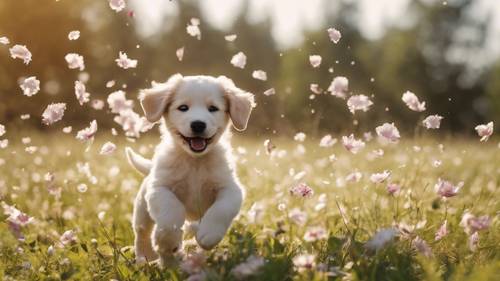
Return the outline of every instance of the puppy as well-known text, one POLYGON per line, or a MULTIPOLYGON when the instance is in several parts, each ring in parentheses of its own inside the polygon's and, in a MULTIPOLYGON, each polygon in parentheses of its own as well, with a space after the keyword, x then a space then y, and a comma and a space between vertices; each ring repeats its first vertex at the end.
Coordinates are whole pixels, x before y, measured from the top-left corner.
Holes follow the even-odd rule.
POLYGON ((221 241, 233 219, 238 214, 244 195, 244 190, 237 178, 229 144, 230 133, 228 129, 230 120, 235 129, 240 131, 245 129, 254 104, 254 96, 236 87, 231 80, 223 76, 216 78, 208 76, 185 76, 176 73, 163 84, 153 83, 153 87, 141 92, 141 105, 148 121, 156 122, 162 119, 161 125, 163 129, 161 143, 157 146, 152 160, 146 159, 127 148, 126 153, 130 164, 144 174, 147 174, 135 200, 133 216, 133 227, 135 234, 135 244, 136 258, 150 261, 160 258, 161 264, 170 258, 175 251, 181 247, 183 232, 182 228, 186 220, 200 222, 195 237, 198 244, 205 249, 211 249, 221 241))

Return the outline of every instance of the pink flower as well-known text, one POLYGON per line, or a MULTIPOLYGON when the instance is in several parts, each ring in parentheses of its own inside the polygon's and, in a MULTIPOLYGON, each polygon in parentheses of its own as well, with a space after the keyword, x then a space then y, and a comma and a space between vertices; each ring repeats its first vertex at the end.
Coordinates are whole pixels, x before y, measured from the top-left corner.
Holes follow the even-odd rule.
POLYGON ((322 147, 330 147, 334 145, 337 141, 337 139, 332 137, 330 134, 326 134, 328 135, 323 136, 320 141, 319 146, 322 147))
POLYGON ((469 249, 474 252, 475 250, 476 252, 479 242, 479 233, 477 232, 475 232, 471 234, 469 238, 469 249))
POLYGON ((316 265, 315 260, 315 255, 309 254, 301 254, 296 256, 295 256, 292 261, 296 269, 300 272, 301 272, 314 269, 316 265))
POLYGON ((1 37, 0 38, 0 44, 6 45, 10 44, 10 41, 7 37, 3 36, 1 37))
POLYGON ((182 61, 183 60, 184 52, 184 47, 182 47, 176 50, 176 55, 179 61, 182 61))
POLYGON ((136 68, 137 66, 137 60, 129 59, 126 53, 120 51, 119 54, 119 58, 118 58, 115 60, 117 64, 120 68, 126 69, 131 68, 136 68))
POLYGON ((390 123, 384 123, 383 125, 376 127, 376 132, 378 136, 387 141, 391 143, 395 143, 399 141, 400 137, 400 134, 398 130, 395 126, 394 123, 388 124, 390 123))
POLYGON ((319 67, 321 63, 322 59, 322 57, 318 55, 311 55, 310 57, 309 55, 309 60, 311 65, 315 68, 319 67))
POLYGON ((80 31, 76 30, 69 32, 68 37, 68 39, 74 41, 72 40, 76 40, 79 39, 80 35, 80 31))
POLYGON ((391 173, 390 171, 386 170, 380 173, 375 173, 370 176, 370 180, 374 183, 381 183, 383 182, 390 177, 391 173))
POLYGON ((124 0, 108 0, 110 8, 116 12, 119 12, 126 8, 126 4, 124 0))
POLYGON ((347 104, 349 110, 353 115, 356 111, 361 110, 364 112, 368 111, 370 107, 373 103, 367 96, 363 95, 353 95, 348 99, 347 104))
POLYGON ((261 81, 266 81, 267 79, 267 73, 265 71, 261 70, 255 70, 256 71, 253 71, 252 76, 254 79, 263 80, 261 81))
POLYGON ((84 60, 83 56, 80 55, 75 53, 68 53, 65 57, 66 62, 67 62, 69 70, 70 69, 78 69, 81 71, 83 71, 85 69, 84 60))
POLYGON ((122 126, 122 129, 126 132, 126 136, 131 137, 139 137, 141 132, 145 132, 152 128, 155 124, 148 122, 146 118, 141 116, 132 110, 121 110, 118 116, 115 116, 114 121, 122 126))
POLYGON ((74 230, 67 230, 61 235, 59 241, 60 239, 61 244, 64 246, 75 243, 77 239, 77 238, 76 234, 74 230))
POLYGON ((435 234, 435 241, 438 241, 445 237, 448 233, 447 224, 447 220, 445 220, 443 224, 440 227, 435 234))
POLYGON ((458 192, 463 185, 465 183, 461 182, 460 182, 456 185, 448 181, 440 179, 438 179, 438 181, 435 186, 435 189, 438 195, 442 197, 447 197, 447 198, 455 196, 459 193, 458 192))
POLYGON ((271 88, 265 91, 264 92, 263 94, 267 96, 275 95, 276 93, 275 89, 273 88, 271 88))
POLYGON ((86 93, 86 88, 84 83, 80 81, 76 80, 78 81, 75 81, 75 87, 74 85, 75 93, 76 97, 80 105, 84 105, 83 104, 88 102, 90 94, 87 91, 86 93))
POLYGON ((400 191, 401 187, 399 184, 395 183, 388 183, 387 187, 387 191, 390 195, 394 195, 396 193, 400 191))
POLYGON ((93 140, 94 137, 97 131, 97 124, 96 120, 93 120, 90 124, 90 126, 79 131, 77 134, 76 138, 81 141, 86 141, 93 140))
POLYGON ((304 226, 307 221, 307 213, 297 208, 293 208, 288 214, 288 216, 292 222, 300 226, 304 226))
POLYGON ((483 230, 488 229, 490 225, 491 221, 489 217, 490 216, 485 215, 480 217, 476 217, 476 216, 468 212, 466 212, 462 217, 460 224, 464 229, 465 232, 469 234, 483 230))
POLYGON ((431 115, 427 117, 422 121, 422 122, 425 128, 430 129, 439 129, 440 127, 441 119, 442 121, 443 117, 439 115, 431 115))
POLYGON ((107 101, 109 108, 110 108, 112 113, 119 113, 123 111, 131 110, 133 107, 133 101, 131 100, 127 100, 125 96, 127 94, 123 91, 119 90, 112 93, 108 95, 107 101))
POLYGON ((40 89, 40 81, 34 76, 24 79, 23 81, 20 86, 20 87, 23 91, 23 94, 29 97, 30 97, 38 93, 40 89))
POLYGON ((354 172, 353 172, 346 176, 345 180, 348 182, 359 182, 361 180, 362 176, 362 174, 358 171, 354 172))
POLYGON ((413 93, 409 91, 407 91, 403 94, 402 99, 410 109, 414 111, 421 112, 426 110, 425 102, 420 102, 417 96, 413 93))
POLYGON ((308 242, 312 242, 320 240, 324 240, 328 238, 328 234, 325 228, 317 226, 318 227, 312 227, 308 228, 303 237, 304 241, 308 242))
POLYGON ((314 193, 313 189, 308 186, 308 185, 304 183, 301 183, 297 185, 290 188, 290 194, 298 197, 302 197, 304 198, 311 197, 314 193))
POLYGON ((106 142, 101 148, 100 153, 102 155, 111 155, 116 149, 116 145, 114 143, 110 142, 106 142))
POLYGON ((332 81, 328 89, 326 90, 328 91, 334 96, 341 98, 345 98, 347 94, 348 90, 348 84, 349 82, 347 78, 342 76, 336 76, 332 81))
POLYGON ((46 125, 50 125, 58 121, 59 121, 63 118, 65 109, 66 109, 66 104, 64 103, 52 103, 47 106, 42 115, 42 123, 46 125))
POLYGON ((493 133, 494 128, 494 124, 493 122, 489 122, 489 123, 476 126, 475 129, 477 133, 481 138, 480 141, 487 141, 489 138, 493 133))
POLYGON ((341 38, 341 32, 336 29, 332 27, 330 28, 328 28, 327 31, 330 39, 333 43, 337 44, 341 38))
POLYGON ((245 67, 247 59, 246 55, 242 52, 238 52, 237 54, 232 57, 231 61, 230 61, 233 66, 243 69, 245 67))
POLYGON ((231 271, 232 275, 236 277, 236 279, 242 280, 248 277, 256 274, 265 263, 265 262, 264 258, 259 256, 254 255, 250 255, 244 262, 239 264, 232 269, 231 271))
POLYGON ((33 218, 22 212, 13 206, 9 206, 4 202, 2 202, 2 206, 4 210, 4 214, 9 216, 5 219, 11 223, 12 223, 21 227, 23 227, 33 222, 33 218))
POLYGON ((420 253, 424 255, 426 257, 431 257, 432 255, 432 251, 428 244, 427 244, 425 240, 422 239, 418 236, 416 236, 412 242, 412 246, 420 253))
POLYGON ((14 45, 13 47, 9 49, 11 57, 14 59, 18 58, 23 60, 24 64, 29 64, 32 59, 32 55, 30 51, 28 50, 26 46, 22 45, 14 45))
POLYGON ((343 136, 342 138, 342 142, 345 148, 349 151, 354 154, 356 154, 360 151, 365 147, 365 143, 360 139, 355 139, 353 134, 352 133, 349 137, 343 136))
POLYGON ((199 28, 200 20, 197 18, 191 18, 190 22, 191 23, 187 25, 186 30, 189 35, 193 37, 195 37, 199 40, 201 40, 201 32, 199 28))

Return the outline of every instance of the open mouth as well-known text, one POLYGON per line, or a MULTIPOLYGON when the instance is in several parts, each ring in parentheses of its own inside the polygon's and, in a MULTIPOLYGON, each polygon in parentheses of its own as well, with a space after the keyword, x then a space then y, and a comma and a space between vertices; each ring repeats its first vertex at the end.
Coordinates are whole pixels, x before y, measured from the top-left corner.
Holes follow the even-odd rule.
POLYGON ((193 137, 186 137, 181 134, 180 135, 183 139, 189 146, 192 151, 198 153, 202 152, 207 148, 210 143, 212 139, 213 138, 193 137))

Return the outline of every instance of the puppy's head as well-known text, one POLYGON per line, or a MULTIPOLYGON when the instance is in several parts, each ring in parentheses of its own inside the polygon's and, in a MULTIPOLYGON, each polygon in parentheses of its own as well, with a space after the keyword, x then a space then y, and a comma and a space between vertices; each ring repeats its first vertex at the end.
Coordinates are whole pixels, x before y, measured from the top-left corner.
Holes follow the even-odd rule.
POLYGON ((254 99, 253 95, 237 88, 231 80, 223 76, 216 78, 208 76, 183 76, 179 74, 175 74, 162 84, 153 84, 153 88, 142 91, 141 104, 147 119, 151 122, 156 122, 164 116, 168 130, 173 137, 174 142, 192 155, 202 155, 209 151, 219 139, 228 126, 227 125, 231 119, 234 128, 241 131, 245 129, 252 109, 254 105, 254 99))

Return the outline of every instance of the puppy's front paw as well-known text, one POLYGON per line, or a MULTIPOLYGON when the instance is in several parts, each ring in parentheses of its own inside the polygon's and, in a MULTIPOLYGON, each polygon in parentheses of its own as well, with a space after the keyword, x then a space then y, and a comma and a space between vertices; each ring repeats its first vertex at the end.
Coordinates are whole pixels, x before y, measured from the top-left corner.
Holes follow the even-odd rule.
POLYGON ((216 246, 223 238, 225 234, 226 228, 217 224, 201 223, 198 231, 196 236, 196 240, 201 247, 206 250, 209 250, 216 246))

